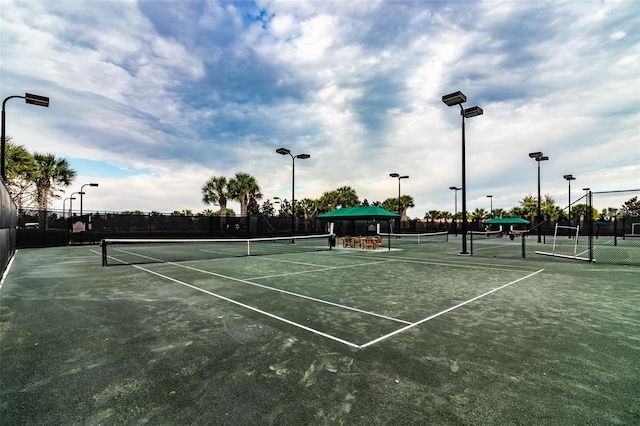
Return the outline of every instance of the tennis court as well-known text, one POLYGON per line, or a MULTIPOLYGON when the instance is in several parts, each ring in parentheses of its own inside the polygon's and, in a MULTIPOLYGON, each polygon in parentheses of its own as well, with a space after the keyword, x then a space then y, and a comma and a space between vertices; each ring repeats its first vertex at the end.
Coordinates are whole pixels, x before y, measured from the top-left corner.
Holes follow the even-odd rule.
POLYGON ((108 253, 110 267, 101 267, 103 254, 99 246, 70 247, 19 251, 0 290, 2 329, 2 396, 0 413, 8 424, 624 424, 637 424, 640 420, 637 398, 640 380, 634 373, 640 366, 638 267, 591 264, 528 254, 525 260, 457 256, 461 240, 453 237, 448 241, 429 244, 392 243, 393 250, 331 249, 315 241, 297 251, 286 245, 243 257, 243 250, 188 246, 154 247, 143 255, 136 246, 115 247, 108 253), (195 251, 209 251, 210 258, 189 254, 195 251))

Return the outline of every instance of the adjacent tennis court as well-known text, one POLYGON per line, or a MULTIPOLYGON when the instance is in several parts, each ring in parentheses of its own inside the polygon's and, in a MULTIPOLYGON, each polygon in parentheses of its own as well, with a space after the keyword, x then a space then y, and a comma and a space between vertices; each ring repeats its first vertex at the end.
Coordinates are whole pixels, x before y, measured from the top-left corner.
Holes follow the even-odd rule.
POLYGON ((329 247, 324 239, 291 244, 271 241, 262 250, 240 243, 241 249, 208 244, 113 244, 107 252, 109 267, 102 267, 104 252, 99 246, 70 247, 19 251, 0 290, 2 323, 2 417, 10 424, 76 423, 91 424, 149 423, 164 424, 634 424, 640 419, 637 397, 640 381, 632 372, 640 366, 640 341, 637 336, 640 300, 636 267, 590 264, 535 255, 509 259, 458 256, 460 240, 453 237, 448 241, 421 244, 397 241, 392 251, 329 247))

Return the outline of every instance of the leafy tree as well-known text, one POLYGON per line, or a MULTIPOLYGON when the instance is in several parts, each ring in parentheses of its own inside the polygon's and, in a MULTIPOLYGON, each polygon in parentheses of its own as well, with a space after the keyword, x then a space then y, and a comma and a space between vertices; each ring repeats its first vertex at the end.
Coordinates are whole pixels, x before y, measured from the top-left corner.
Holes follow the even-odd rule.
POLYGON ((484 219, 489 217, 489 213, 483 208, 476 208, 471 214, 471 216, 472 220, 478 222, 483 220, 484 219))
POLYGON ((192 216, 194 215, 191 209, 184 209, 182 210, 176 210, 171 213, 170 216, 192 216))
POLYGON ((247 207, 250 199, 254 198, 259 201, 262 197, 261 190, 256 179, 252 176, 246 173, 238 172, 229 182, 229 187, 232 198, 240 202, 241 210, 241 216, 247 216, 247 207))
POLYGON ((261 207, 261 213, 266 217, 274 217, 275 215, 275 208, 273 203, 268 199, 264 201, 261 207))
POLYGON ((32 178, 34 180, 36 188, 35 199, 39 209, 43 214, 43 228, 46 229, 46 214, 52 200, 61 198, 59 191, 65 192, 62 188, 70 185, 75 177, 76 173, 69 165, 66 159, 57 158, 52 154, 46 154, 34 153, 33 157, 34 159, 35 169, 32 178))
POLYGON ((496 218, 500 218, 505 217, 506 213, 505 209, 501 208, 494 208, 493 211, 493 217, 496 218))
MULTIPOLYGON (((585 204, 579 204, 572 207, 572 217, 577 218, 581 216, 585 218, 586 219, 588 219, 588 206, 585 204)), ((598 212, 594 209, 592 211, 592 218, 593 220, 597 220, 598 216, 598 212)))
POLYGON ((344 207, 355 207, 360 206, 360 201, 356 192, 354 189, 348 186, 344 186, 336 189, 337 190, 325 192, 319 199, 319 209, 322 212, 326 212, 334 210, 339 206, 344 207))
POLYGON ((622 214, 627 217, 640 217, 640 202, 637 196, 625 202, 622 207, 622 214))
POLYGON ((24 146, 13 143, 9 136, 6 140, 5 152, 6 180, 7 187, 13 200, 19 207, 23 207, 28 200, 33 197, 35 164, 33 155, 26 150, 24 146))
POLYGON ((254 197, 250 197, 247 207, 247 215, 251 216, 255 216, 260 215, 260 206, 254 197))

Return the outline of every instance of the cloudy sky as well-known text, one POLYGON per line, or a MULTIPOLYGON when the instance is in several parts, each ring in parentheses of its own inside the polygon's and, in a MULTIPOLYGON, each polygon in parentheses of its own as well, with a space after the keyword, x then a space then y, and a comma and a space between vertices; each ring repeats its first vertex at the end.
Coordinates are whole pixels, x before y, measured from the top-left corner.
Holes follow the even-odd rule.
POLYGON ((512 208, 527 194, 537 195, 537 164, 527 154, 539 150, 551 158, 542 164, 542 190, 565 207, 569 188, 562 175, 573 174, 572 197, 582 195, 584 186, 596 191, 640 188, 640 1, 238 1, 1 1, 0 96, 38 94, 51 98, 49 109, 35 107, 15 98, 6 104, 6 133, 32 152, 48 152, 67 159, 78 175, 65 197, 86 183, 99 182, 99 188, 85 188, 84 210, 133 210, 169 212, 184 209, 203 211, 201 188, 209 177, 246 172, 256 177, 265 198, 291 198, 291 158, 275 154, 280 146, 312 157, 295 163, 296 198, 319 198, 323 193, 347 185, 355 189, 361 199, 380 201, 397 196, 398 180, 388 176, 395 172, 411 177, 402 181, 402 193, 413 196, 416 205, 408 215, 421 218, 430 209, 454 211, 454 186, 461 186, 461 119, 458 107, 449 108, 441 101, 442 95, 460 90, 469 98, 466 107, 480 105, 485 114, 466 121, 467 210, 491 207, 487 195, 493 195, 493 207, 512 208))

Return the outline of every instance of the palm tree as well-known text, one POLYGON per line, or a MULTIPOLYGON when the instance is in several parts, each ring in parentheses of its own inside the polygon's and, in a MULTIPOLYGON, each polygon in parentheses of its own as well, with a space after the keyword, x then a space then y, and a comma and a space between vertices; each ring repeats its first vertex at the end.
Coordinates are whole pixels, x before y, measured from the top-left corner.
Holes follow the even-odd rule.
POLYGON ((262 198, 261 190, 256 179, 252 176, 246 173, 238 172, 229 182, 229 186, 232 197, 232 199, 239 201, 241 208, 241 216, 247 216, 247 207, 250 197, 259 200, 262 198))
POLYGON ((227 207, 227 200, 230 195, 229 184, 225 176, 213 176, 203 186, 201 190, 203 195, 202 200, 204 204, 219 204, 220 208, 220 216, 225 218, 227 207))
POLYGON ((202 200, 204 204, 219 204, 220 208, 220 230, 223 231, 226 225, 227 209, 227 200, 230 195, 229 182, 225 176, 213 176, 204 184, 201 190, 203 195, 202 200))
POLYGON ((408 195, 402 195, 400 198, 400 206, 401 218, 401 222, 406 222, 407 220, 407 209, 415 206, 414 201, 412 197, 408 195))
POLYGON ((47 153, 47 154, 34 153, 33 157, 35 166, 34 173, 32 177, 36 185, 35 200, 39 209, 43 214, 43 228, 46 229, 47 223, 46 224, 47 211, 52 199, 57 199, 61 198, 57 191, 65 192, 60 188, 63 186, 69 186, 72 182, 76 174, 75 170, 71 169, 66 159, 62 159, 56 158, 54 154, 47 153))
POLYGON ((5 152, 6 156, 7 186, 14 202, 20 207, 24 205, 33 188, 35 165, 33 156, 21 145, 16 144, 12 142, 10 136, 6 140, 6 145, 5 152))

